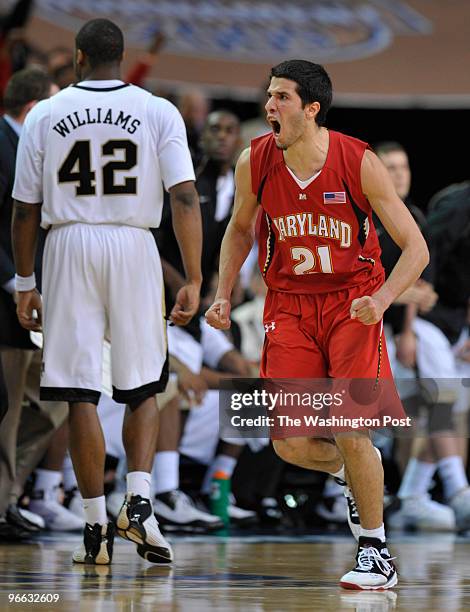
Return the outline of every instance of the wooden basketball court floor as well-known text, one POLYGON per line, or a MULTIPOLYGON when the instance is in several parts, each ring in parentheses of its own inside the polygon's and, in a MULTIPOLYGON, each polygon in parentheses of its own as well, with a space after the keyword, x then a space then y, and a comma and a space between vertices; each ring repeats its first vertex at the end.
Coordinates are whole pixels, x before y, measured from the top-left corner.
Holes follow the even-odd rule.
POLYGON ((351 567, 355 546, 351 537, 326 535, 285 537, 279 536, 191 536, 170 538, 174 547, 176 560, 172 568, 152 565, 138 557, 131 543, 117 538, 113 566, 75 566, 71 561, 71 553, 80 541, 79 535, 56 534, 43 536, 32 544, 0 544, 0 610, 50 610, 78 612, 190 611, 259 612, 334 611, 385 612, 396 610, 439 612, 470 611, 470 539, 451 535, 396 536, 390 539, 391 552, 397 555, 400 575, 399 587, 392 592, 347 592, 338 587, 338 578, 351 567), (60 596, 58 603, 9 603, 12 594, 31 598, 36 594, 60 596))

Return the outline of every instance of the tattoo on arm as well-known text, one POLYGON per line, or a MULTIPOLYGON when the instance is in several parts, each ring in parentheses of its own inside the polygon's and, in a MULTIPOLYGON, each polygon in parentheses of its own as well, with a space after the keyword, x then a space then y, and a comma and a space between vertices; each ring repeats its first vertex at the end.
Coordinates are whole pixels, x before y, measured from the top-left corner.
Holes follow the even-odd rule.
POLYGON ((174 197, 177 202, 181 204, 186 208, 192 208, 197 202, 197 195, 193 192, 179 192, 181 193, 176 193, 174 197))
POLYGON ((31 217, 35 211, 33 207, 38 205, 34 205, 22 203, 15 201, 14 212, 15 221, 24 222, 31 218, 31 217))
POLYGON ((177 185, 170 189, 170 196, 172 203, 177 203, 183 207, 188 209, 192 208, 198 204, 198 196, 193 182, 185 182, 177 185))

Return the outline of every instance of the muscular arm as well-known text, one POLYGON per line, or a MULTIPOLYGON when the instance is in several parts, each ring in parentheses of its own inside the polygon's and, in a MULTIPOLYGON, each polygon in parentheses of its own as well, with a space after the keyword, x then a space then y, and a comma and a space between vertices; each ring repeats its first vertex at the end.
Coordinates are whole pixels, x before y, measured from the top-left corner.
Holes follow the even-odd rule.
MULTIPOLYGON (((12 219, 12 247, 17 275, 27 277, 33 274, 42 207, 38 204, 31 204, 15 201, 12 219)), ((41 311, 42 307, 41 298, 37 290, 23 291, 18 292, 17 313, 20 324, 26 329, 36 331, 41 331, 41 311)))
POLYGON ((175 185, 169 189, 173 224, 173 228, 177 239, 183 262, 187 282, 200 285, 202 278, 201 272, 202 228, 201 215, 198 196, 193 181, 188 181, 175 185))
POLYGON ((178 291, 175 304, 170 315, 170 320, 177 325, 186 325, 197 312, 199 305, 199 296, 202 279, 201 268, 202 236, 202 226, 198 195, 192 180, 177 184, 169 189, 174 233, 176 237, 180 250, 186 277, 186 284, 178 291))
POLYGON ((386 230, 402 251, 401 255, 384 284, 372 297, 374 302, 369 296, 352 301, 351 315, 366 324, 374 324, 382 318, 383 313, 397 297, 417 280, 429 261, 429 252, 425 241, 418 227, 409 211, 397 195, 386 168, 376 155, 370 151, 366 151, 361 165, 361 179, 363 191, 386 230), (368 316, 364 308, 370 312, 368 316))
POLYGON ((26 277, 32 275, 34 271, 35 258, 41 215, 41 206, 37 204, 31 204, 15 201, 12 218, 12 246, 16 271, 18 275, 26 277))
POLYGON ((251 185, 250 148, 243 150, 238 161, 235 172, 235 193, 234 210, 223 239, 221 247, 219 269, 219 281, 215 301, 206 314, 207 322, 214 327, 221 329, 229 327, 230 299, 231 293, 238 274, 253 245, 255 233, 255 225, 258 208, 257 198, 252 192, 251 185))

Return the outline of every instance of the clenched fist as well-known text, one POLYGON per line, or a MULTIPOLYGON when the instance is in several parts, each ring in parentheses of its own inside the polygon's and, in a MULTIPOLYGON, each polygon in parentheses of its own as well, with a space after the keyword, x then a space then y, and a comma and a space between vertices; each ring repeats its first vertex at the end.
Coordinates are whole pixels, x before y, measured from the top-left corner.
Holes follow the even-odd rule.
POLYGON ((17 293, 17 315, 21 326, 30 331, 42 331, 42 299, 37 289, 34 289, 29 291, 21 291, 17 293))
POLYGON ((229 329, 231 324, 230 317, 230 312, 231 308, 230 301, 226 299, 222 299, 218 298, 214 302, 206 312, 205 315, 206 320, 209 325, 217 329, 229 329))
POLYGON ((365 296, 353 300, 351 304, 350 313, 351 318, 357 320, 365 325, 373 325, 381 321, 384 313, 385 309, 380 300, 372 296, 365 296))

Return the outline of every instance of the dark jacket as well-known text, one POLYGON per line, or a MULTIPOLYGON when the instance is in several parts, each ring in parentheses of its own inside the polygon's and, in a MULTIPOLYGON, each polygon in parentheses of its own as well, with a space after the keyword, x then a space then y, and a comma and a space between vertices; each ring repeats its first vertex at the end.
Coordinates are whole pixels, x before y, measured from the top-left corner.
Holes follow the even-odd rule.
MULTIPOLYGON (((401 254, 401 250, 386 231, 378 217, 374 213, 374 222, 377 232, 381 249, 381 260, 387 279, 396 264, 401 254)), ((434 255, 431 248, 427 230, 427 222, 425 217, 421 210, 413 204, 409 198, 405 198, 404 202, 424 236, 431 253, 431 261, 421 275, 422 279, 432 284, 434 283, 434 255)), ((393 304, 384 312, 384 323, 391 325, 394 334, 398 334, 402 332, 406 306, 398 304, 393 304)))
POLYGON ((436 256, 436 272, 435 289, 439 296, 438 302, 431 312, 425 317, 439 327, 452 343, 457 341, 463 328, 468 324, 467 316, 470 297, 470 180, 462 183, 449 186, 434 196, 429 204, 428 223, 428 231, 436 256))
MULTIPOLYGON (((16 317, 16 307, 12 295, 1 288, 6 283, 15 275, 15 269, 13 259, 11 237, 11 225, 13 202, 11 195, 14 181, 16 154, 18 143, 18 136, 2 116, 0 123, 0 346, 7 346, 18 348, 30 349, 34 347, 29 338, 29 332, 21 327, 16 317)), ((38 245, 35 270, 37 279, 40 280, 44 236, 41 234, 38 245)))

